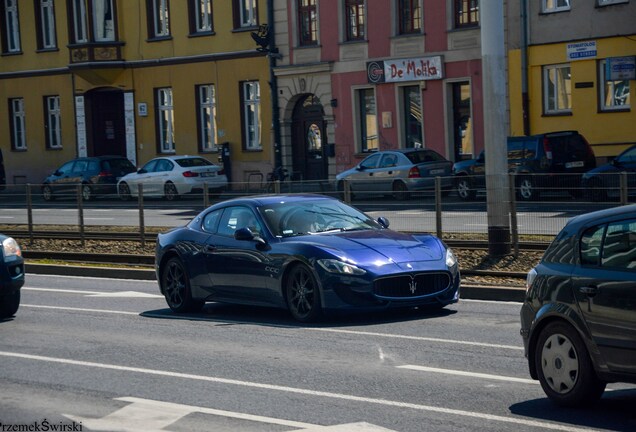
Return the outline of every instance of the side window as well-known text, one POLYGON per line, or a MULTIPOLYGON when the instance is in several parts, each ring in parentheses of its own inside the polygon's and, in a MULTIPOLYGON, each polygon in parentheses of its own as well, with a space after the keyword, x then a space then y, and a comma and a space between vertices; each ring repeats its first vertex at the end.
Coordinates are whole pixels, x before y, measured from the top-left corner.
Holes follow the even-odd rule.
POLYGON ((151 172, 155 172, 155 168, 156 168, 158 161, 156 160, 154 160, 149 162, 142 167, 142 169, 149 173, 151 172))
POLYGON ((380 159, 381 155, 380 154, 376 154, 367 158, 361 162, 360 166, 366 169, 369 169, 376 168, 380 159))
POLYGON ((262 231, 261 226, 252 210, 246 207, 227 207, 224 211, 219 223, 218 234, 232 237, 237 229, 242 228, 249 228, 255 235, 259 235, 262 231))
POLYGON ((397 156, 393 154, 387 154, 383 156, 380 164, 380 168, 382 168, 393 167, 397 165, 397 156))
MULTIPOLYGON (((97 161, 92 160, 88 162, 88 171, 90 171, 95 172, 100 170, 99 167, 99 162, 97 161)), ((108 163, 106 161, 106 166, 109 167, 105 170, 109 170, 110 168, 108 163)))
POLYGON ((72 161, 65 164, 57 170, 63 175, 66 174, 69 174, 72 170, 72 166, 73 168, 74 161, 72 161))
POLYGON ((581 238, 580 245, 580 249, 581 265, 588 265, 599 266, 599 261, 601 248, 605 226, 596 226, 585 231, 581 238))
POLYGON ((77 160, 73 168, 73 173, 82 173, 86 171, 87 169, 88 161, 84 160, 79 160, 78 162, 77 160))
POLYGON ((509 141, 507 145, 508 151, 508 160, 516 160, 523 159, 524 145, 523 141, 509 141))
POLYGON ((622 269, 629 269, 636 270, 636 220, 624 221, 608 225, 607 232, 604 243, 601 262, 603 267, 614 267, 622 269))
POLYGON ((217 228, 218 222, 222 213, 222 210, 218 210, 216 211, 210 212, 205 215, 202 223, 202 227, 203 231, 207 232, 212 233, 216 232, 217 228))
POLYGON ((162 159, 157 162, 157 165, 155 169, 155 172, 164 172, 172 170, 173 166, 174 166, 172 162, 165 160, 162 159))
POLYGON ((531 139, 533 140, 526 140, 524 143, 524 158, 527 159, 535 159, 536 157, 538 141, 535 139, 531 139))

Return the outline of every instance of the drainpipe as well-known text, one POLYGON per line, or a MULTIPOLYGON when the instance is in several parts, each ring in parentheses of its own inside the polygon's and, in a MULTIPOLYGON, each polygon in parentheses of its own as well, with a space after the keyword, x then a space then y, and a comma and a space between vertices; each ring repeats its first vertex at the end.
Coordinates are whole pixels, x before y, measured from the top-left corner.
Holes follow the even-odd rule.
POLYGON ((521 79, 523 127, 524 136, 530 135, 530 117, 529 106, 528 83, 528 13, 528 4, 527 0, 521 0, 520 4, 521 32, 521 79))
POLYGON ((278 169, 282 169, 281 137, 280 124, 280 118, 278 98, 278 91, 277 80, 274 69, 277 65, 277 58, 281 57, 276 46, 275 37, 274 12, 274 0, 267 0, 267 17, 270 36, 269 49, 267 54, 269 61, 270 81, 269 81, 271 97, 272 115, 272 124, 274 135, 274 168, 276 173, 278 169))

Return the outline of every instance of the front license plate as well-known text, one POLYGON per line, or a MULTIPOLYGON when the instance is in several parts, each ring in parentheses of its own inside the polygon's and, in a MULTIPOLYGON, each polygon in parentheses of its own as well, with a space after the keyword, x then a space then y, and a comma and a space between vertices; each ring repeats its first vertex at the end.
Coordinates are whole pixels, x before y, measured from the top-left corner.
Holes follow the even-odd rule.
POLYGON ((574 161, 572 162, 567 162, 565 165, 566 168, 577 168, 585 166, 583 161, 574 161))

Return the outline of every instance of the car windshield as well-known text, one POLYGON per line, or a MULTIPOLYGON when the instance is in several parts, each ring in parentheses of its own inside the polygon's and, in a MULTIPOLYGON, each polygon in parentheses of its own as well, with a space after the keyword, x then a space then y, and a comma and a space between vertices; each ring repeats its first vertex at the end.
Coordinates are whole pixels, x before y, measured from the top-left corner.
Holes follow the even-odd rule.
POLYGON ((199 158, 198 157, 194 158, 187 158, 177 159, 176 162, 179 166, 186 168, 188 167, 207 166, 213 165, 211 162, 203 158, 199 158))
POLYGON ((270 231, 277 237, 286 237, 359 230, 380 229, 380 225, 365 214, 339 201, 317 199, 317 200, 282 202, 262 206, 258 209, 270 231))

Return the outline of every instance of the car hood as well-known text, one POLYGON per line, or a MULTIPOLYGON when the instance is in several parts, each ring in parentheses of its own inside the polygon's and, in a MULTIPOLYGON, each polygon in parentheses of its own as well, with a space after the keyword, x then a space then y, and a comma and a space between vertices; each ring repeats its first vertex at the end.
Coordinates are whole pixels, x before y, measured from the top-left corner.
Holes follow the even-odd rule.
POLYGON ((615 173, 621 171, 620 168, 615 165, 611 163, 609 163, 600 166, 594 169, 590 170, 583 174, 583 179, 585 179, 599 174, 610 173, 615 173))
MULTIPOLYGON (((366 230, 328 234, 311 235, 310 242, 344 261, 348 261, 361 266, 380 266, 388 264, 395 264, 407 270, 419 268, 418 263, 429 263, 433 261, 439 261, 445 258, 445 250, 443 244, 435 237, 431 235, 420 235, 416 236, 389 230, 366 230)), ((309 240, 305 235, 304 239, 309 240)))

